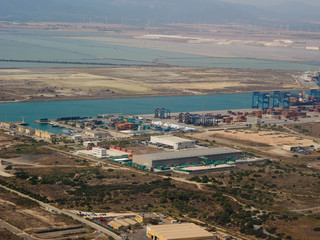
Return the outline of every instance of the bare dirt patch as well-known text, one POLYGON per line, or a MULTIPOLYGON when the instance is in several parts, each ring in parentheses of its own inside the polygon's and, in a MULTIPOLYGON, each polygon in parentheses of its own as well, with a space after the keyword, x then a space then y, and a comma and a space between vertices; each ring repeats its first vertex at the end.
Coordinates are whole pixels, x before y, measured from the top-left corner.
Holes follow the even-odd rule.
POLYGON ((154 67, 146 66, 143 67, 130 66, 126 67, 88 68, 36 68, 22 69, 16 70, 0 69, 0 89, 1 96, 0 101, 11 101, 15 100, 24 101, 38 101, 54 99, 81 99, 110 98, 142 96, 161 96, 172 95, 209 94, 259 91, 282 90, 288 89, 292 90, 296 90, 300 88, 296 83, 294 75, 299 74, 295 71, 271 70, 237 69, 209 68, 191 67, 168 67, 158 66, 154 67))
POLYGON ((28 230, 36 228, 49 227, 59 226, 63 226, 71 224, 76 224, 76 222, 65 217, 58 215, 52 214, 46 211, 30 200, 26 199, 10 193, 0 188, 0 198, 2 201, 0 207, 0 218, 22 230, 28 230))
POLYGON ((21 238, 5 229, 0 228, 0 239, 7 240, 21 240, 21 238))
POLYGON ((320 137, 320 123, 305 123, 301 124, 296 124, 288 125, 287 127, 296 132, 302 134, 309 136, 316 137, 320 137))
POLYGON ((315 221, 311 221, 310 219, 303 217, 305 218, 301 218, 298 225, 294 224, 288 224, 288 222, 278 221, 276 221, 272 224, 278 228, 284 233, 292 237, 292 239, 302 240, 306 239, 311 240, 318 240, 320 237, 320 232, 318 231, 314 231, 313 228, 315 228, 319 226, 319 222, 315 221))
POLYGON ((9 135, 4 133, 5 132, 0 131, 0 149, 8 148, 13 145, 19 143, 18 141, 14 140, 14 138, 13 137, 9 135))
POLYGON ((210 131, 199 133, 193 133, 188 135, 201 140, 215 141, 218 143, 224 144, 232 146, 236 145, 241 147, 257 149, 263 152, 269 153, 273 153, 277 155, 288 156, 293 154, 283 150, 282 151, 283 145, 304 146, 309 146, 314 144, 313 139, 302 138, 298 135, 291 134, 282 132, 267 130, 256 131, 252 130, 229 130, 227 131, 222 130, 218 131, 210 131))
POLYGON ((141 146, 137 146, 139 147, 129 147, 128 149, 133 151, 135 153, 140 155, 141 154, 149 154, 154 153, 163 152, 163 150, 157 148, 149 147, 141 146))

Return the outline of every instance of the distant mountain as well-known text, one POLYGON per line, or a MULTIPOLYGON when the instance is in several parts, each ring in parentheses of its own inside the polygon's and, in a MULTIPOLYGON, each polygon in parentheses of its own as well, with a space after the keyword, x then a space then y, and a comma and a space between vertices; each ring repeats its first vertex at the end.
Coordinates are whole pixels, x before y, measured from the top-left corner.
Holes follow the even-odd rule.
POLYGON ((255 21, 259 16, 255 7, 244 7, 243 5, 226 3, 216 0, 1 0, 0 18, 9 20, 40 21, 89 21, 89 17, 93 20, 107 20, 111 22, 121 22, 126 21, 133 24, 144 24, 150 21, 158 23, 178 22, 195 23, 201 22, 204 23, 223 23, 237 21, 255 21))
POLYGON ((273 16, 275 16, 279 18, 279 19, 299 21, 307 21, 314 20, 319 21, 320 17, 320 6, 316 6, 299 2, 293 1, 283 3, 270 7, 265 7, 268 11, 272 12, 273 16))
POLYGON ((153 23, 157 24, 166 23, 175 23, 179 22, 188 23, 216 23, 220 24, 234 22, 255 23, 261 19, 281 19, 286 20, 296 16, 295 21, 298 16, 303 16, 303 20, 314 19, 311 17, 317 10, 320 14, 320 10, 309 6, 299 6, 292 3, 283 4, 272 8, 259 8, 247 5, 230 3, 217 0, 1 0, 0 15, 0 20, 33 21, 81 21, 85 22, 94 21, 106 21, 110 23, 123 23, 144 25, 148 23, 153 23))

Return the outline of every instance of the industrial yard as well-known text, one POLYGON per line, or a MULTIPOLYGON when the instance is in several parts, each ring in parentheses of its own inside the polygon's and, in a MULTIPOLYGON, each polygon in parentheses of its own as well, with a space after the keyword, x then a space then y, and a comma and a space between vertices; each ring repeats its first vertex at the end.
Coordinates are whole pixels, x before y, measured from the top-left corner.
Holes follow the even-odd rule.
MULTIPOLYGON (((162 226, 175 229, 174 223, 167 222, 167 218, 183 222, 200 221, 215 239, 226 239, 230 235, 242 240, 243 234, 250 235, 254 239, 275 235, 295 239, 303 239, 306 233, 309 239, 316 239, 320 236, 317 231, 319 210, 319 195, 318 188, 320 148, 318 144, 319 106, 312 104, 303 106, 299 106, 269 107, 265 109, 251 109, 185 113, 174 113, 164 108, 156 108, 153 115, 99 114, 95 117, 86 118, 78 117, 60 117, 56 119, 41 119, 36 122, 61 129, 61 134, 44 134, 40 132, 28 130, 28 126, 22 126, 18 123, 1 123, 1 161, 2 183, 24 189, 30 194, 36 193, 46 201, 84 219, 90 219, 95 224, 123 238, 142 239, 146 236, 155 236, 161 233, 162 226), (137 218, 138 214, 146 214, 152 212, 165 222, 159 225, 141 224, 137 218), (247 226, 252 222, 259 227, 256 231, 247 226), (300 227, 294 228, 286 227, 288 222, 300 227), (246 221, 238 222, 242 215, 247 215, 246 221), (12 143, 13 138, 20 141, 12 143)), ((279 101, 280 106, 287 103, 289 97, 283 96, 279 101)), ((316 98, 308 98, 313 104, 316 98)), ((274 105, 276 101, 269 101, 269 105, 274 105)), ((304 101, 302 97, 297 101, 304 101)))

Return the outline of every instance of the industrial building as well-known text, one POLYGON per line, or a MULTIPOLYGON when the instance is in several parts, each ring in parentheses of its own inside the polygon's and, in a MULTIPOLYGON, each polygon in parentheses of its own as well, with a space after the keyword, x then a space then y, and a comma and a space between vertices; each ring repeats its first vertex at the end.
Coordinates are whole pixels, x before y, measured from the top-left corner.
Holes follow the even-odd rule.
POLYGON ((74 135, 73 137, 72 135, 72 140, 77 141, 81 141, 82 140, 82 136, 80 135, 74 135))
POLYGON ((282 149, 286 151, 290 151, 288 152, 292 151, 292 153, 295 149, 296 147, 297 149, 297 146, 285 145, 283 145, 282 149))
POLYGON ((129 224, 131 228, 135 228, 139 226, 140 224, 136 221, 132 219, 128 218, 125 218, 121 220, 124 221, 128 223, 129 223, 129 224))
POLYGON ((86 131, 85 134, 90 137, 97 139, 106 138, 106 137, 111 136, 108 132, 91 131, 90 131, 86 131))
POLYGON ((133 163, 137 165, 144 166, 149 170, 153 170, 154 168, 162 166, 176 166, 188 164, 192 165, 193 164, 201 164, 207 161, 212 161, 230 159, 237 159, 243 157, 243 152, 238 150, 233 149, 224 147, 217 147, 213 148, 193 149, 186 150, 165 152, 151 154, 137 155, 133 155, 133 163))
POLYGON ((8 129, 16 127, 16 124, 15 123, 7 122, 1 122, 0 125, 1 129, 2 128, 8 129))
POLYGON ((157 214, 153 213, 141 213, 137 214, 135 219, 138 223, 143 224, 141 223, 146 224, 158 224, 160 222, 160 218, 157 214))
POLYGON ((170 146, 174 149, 176 150, 188 148, 194 148, 195 146, 195 142, 191 140, 185 139, 182 138, 169 135, 162 135, 160 136, 151 136, 151 142, 156 144, 156 143, 165 145, 170 146))
POLYGON ((36 129, 35 132, 35 136, 38 137, 46 139, 52 140, 56 139, 56 135, 49 132, 36 129))
POLYGON ((35 129, 30 128, 26 128, 25 130, 25 134, 29 136, 33 136, 35 133, 35 129))
POLYGON ((120 231, 126 230, 128 228, 127 225, 124 225, 115 220, 113 220, 109 222, 108 225, 110 228, 120 231))
POLYGON ((86 147, 95 146, 95 144, 93 142, 89 141, 85 141, 84 143, 83 141, 83 146, 86 147))
POLYGON ((94 157, 103 158, 107 157, 106 149, 98 147, 93 147, 92 150, 92 154, 94 157))
POLYGON ((128 229, 133 229, 139 226, 139 223, 136 221, 132 219, 128 218, 119 218, 121 219, 116 218, 109 222, 108 221, 108 226, 113 229, 120 231, 124 231, 128 229))
POLYGON ((183 223, 179 224, 171 224, 157 225, 147 226, 147 230, 146 234, 149 239, 156 240, 210 240, 215 239, 215 236, 209 232, 198 226, 192 223, 183 223))

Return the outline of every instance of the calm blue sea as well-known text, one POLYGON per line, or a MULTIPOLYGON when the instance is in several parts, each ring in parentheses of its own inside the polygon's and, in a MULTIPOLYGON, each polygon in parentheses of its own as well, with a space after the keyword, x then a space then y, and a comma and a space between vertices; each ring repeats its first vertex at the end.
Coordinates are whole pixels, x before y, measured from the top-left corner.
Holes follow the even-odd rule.
POLYGON ((149 114, 153 113, 155 108, 164 107, 171 110, 171 112, 182 112, 203 111, 233 109, 242 109, 251 107, 251 94, 226 94, 222 95, 188 96, 164 97, 134 98, 116 99, 92 100, 64 101, 38 102, 4 103, 0 104, 0 121, 21 121, 22 117, 34 128, 53 131, 56 130, 50 126, 42 125, 33 122, 38 119, 45 118, 54 119, 58 117, 69 116, 92 117, 98 114, 110 113, 139 114, 149 114))

